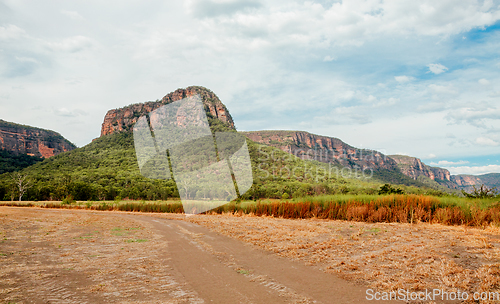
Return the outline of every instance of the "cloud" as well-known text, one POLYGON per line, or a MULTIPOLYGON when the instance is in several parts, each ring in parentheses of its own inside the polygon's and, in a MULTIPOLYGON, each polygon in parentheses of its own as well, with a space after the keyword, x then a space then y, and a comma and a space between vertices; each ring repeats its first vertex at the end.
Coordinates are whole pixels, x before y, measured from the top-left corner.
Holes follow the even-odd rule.
POLYGON ((401 76, 396 76, 394 77, 397 82, 402 83, 408 82, 413 80, 416 78, 412 77, 411 77, 403 75, 401 76))
POLYGON ((60 12, 64 15, 65 15, 71 18, 71 19, 78 20, 85 20, 85 18, 79 14, 79 13, 75 11, 61 10, 60 12))
POLYGON ((482 85, 489 85, 490 83, 488 80, 483 78, 483 79, 478 80, 478 83, 482 85))
POLYGON ((482 137, 478 137, 475 142, 480 145, 485 146, 496 146, 500 145, 500 143, 489 138, 482 137))
POLYGON ((433 159, 437 157, 436 155, 431 153, 431 155, 430 153, 427 157, 427 159, 433 159))
POLYGON ((468 161, 463 161, 461 160, 456 162, 443 160, 442 161, 434 162, 429 163, 433 166, 437 166, 441 167, 461 165, 467 164, 470 162, 468 161))
POLYGON ((451 85, 447 85, 447 86, 442 85, 430 84, 428 87, 433 93, 450 95, 454 95, 458 94, 457 90, 451 85))
POLYGON ((16 56, 15 59, 21 62, 26 62, 37 63, 39 62, 35 59, 30 57, 20 57, 16 56))
POLYGON ((67 108, 61 108, 54 110, 54 114, 64 117, 74 117, 87 115, 88 114, 84 111, 79 109, 72 110, 68 110, 67 108))
POLYGON ((500 108, 484 107, 486 108, 473 109, 475 108, 459 108, 451 111, 447 114, 445 118, 452 123, 459 124, 463 123, 467 123, 476 127, 483 128, 490 128, 486 124, 486 120, 500 120, 500 108))
POLYGON ((492 173, 500 173, 500 165, 486 165, 484 166, 469 166, 451 167, 447 167, 451 174, 455 175, 464 174, 476 175, 492 173))
POLYGON ((325 56, 323 60, 324 62, 328 62, 336 60, 336 58, 329 55, 325 56))
POLYGON ((48 47, 53 50, 57 51, 68 52, 72 53, 81 51, 92 46, 94 44, 93 40, 87 37, 83 36, 72 36, 74 37, 67 38, 59 42, 53 42, 47 43, 48 47))
POLYGON ((253 8, 258 8, 262 6, 260 2, 252 0, 226 1, 195 0, 192 0, 187 3, 189 11, 195 16, 199 18, 211 18, 224 15, 231 15, 237 12, 253 8))
POLYGON ((440 74, 449 69, 443 65, 439 64, 428 64, 427 66, 429 69, 429 71, 437 75, 438 74, 440 74))
POLYGON ((17 39, 23 37, 25 34, 25 30, 22 29, 14 25, 10 24, 5 26, 0 26, 0 40, 4 40, 17 39))

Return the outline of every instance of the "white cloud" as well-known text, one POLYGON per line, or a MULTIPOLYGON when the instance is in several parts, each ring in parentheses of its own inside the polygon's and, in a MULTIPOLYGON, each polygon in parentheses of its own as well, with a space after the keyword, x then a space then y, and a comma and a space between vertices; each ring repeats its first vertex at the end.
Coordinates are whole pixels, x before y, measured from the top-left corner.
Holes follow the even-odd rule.
POLYGON ((15 59, 21 62, 25 62, 38 63, 38 62, 35 58, 27 57, 20 57, 16 56, 15 59))
POLYGON ((427 157, 427 159, 433 159, 437 157, 436 155, 431 153, 431 155, 430 153, 427 157))
POLYGON ((500 165, 486 165, 484 166, 469 166, 451 167, 447 167, 451 174, 456 175, 461 174, 476 175, 492 173, 500 173, 500 165))
POLYGON ((88 114, 84 111, 79 109, 72 110, 68 110, 67 108, 59 108, 54 111, 55 114, 59 116, 68 117, 75 117, 84 115, 88 114))
POLYGON ((397 82, 402 83, 408 82, 415 79, 414 77, 411 77, 403 75, 401 76, 396 76, 394 77, 397 82))
POLYGON ((451 85, 447 85, 447 86, 442 85, 430 84, 429 87, 430 90, 434 93, 451 95, 455 95, 458 93, 456 89, 451 85))
POLYGON ((490 83, 487 79, 481 78, 483 79, 478 80, 478 83, 482 85, 489 85, 490 83))
POLYGON ((427 66, 429 69, 429 71, 437 75, 438 74, 440 74, 448 70, 448 68, 443 65, 439 64, 428 64, 427 66))
POLYGON ((66 10, 61 10, 60 12, 65 15, 71 18, 71 19, 78 20, 85 20, 85 18, 78 13, 79 12, 66 10))
POLYGON ((328 62, 336 60, 336 58, 332 56, 328 55, 326 56, 325 56, 323 60, 324 62, 328 62))
POLYGON ((489 138, 483 137, 478 137, 475 142, 480 145, 485 146, 498 146, 500 143, 489 138))
POLYGON ((0 40, 15 39, 20 38, 25 35, 25 30, 22 29, 14 25, 10 24, 5 26, 0 26, 0 40))
POLYGON ((484 108, 460 108, 450 111, 445 118, 451 122, 458 124, 463 123, 467 123, 476 127, 483 128, 490 128, 486 124, 486 120, 500 120, 500 108, 495 108, 488 107, 484 108))
POLYGON ((452 166, 468 164, 470 162, 468 161, 459 161, 455 162, 443 160, 441 161, 435 162, 431 162, 431 165, 434 166, 444 167, 448 166, 452 166))
POLYGON ((81 51, 92 46, 94 44, 93 40, 87 37, 83 36, 72 36, 74 37, 67 38, 59 42, 51 42, 47 44, 52 50, 72 53, 81 51))

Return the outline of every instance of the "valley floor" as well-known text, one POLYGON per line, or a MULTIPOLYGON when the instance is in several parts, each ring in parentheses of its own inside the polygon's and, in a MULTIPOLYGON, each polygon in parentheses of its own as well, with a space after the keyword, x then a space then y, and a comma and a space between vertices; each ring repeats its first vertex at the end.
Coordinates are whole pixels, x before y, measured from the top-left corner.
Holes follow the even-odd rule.
POLYGON ((366 223, 310 219, 306 220, 291 220, 256 216, 156 214, 27 208, 0 207, 0 301, 16 303, 281 303, 351 303, 374 302, 365 300, 367 287, 381 291, 402 289, 411 291, 438 288, 448 292, 467 291, 471 299, 474 292, 500 292, 500 231, 497 227, 484 229, 423 224, 404 224, 366 223))

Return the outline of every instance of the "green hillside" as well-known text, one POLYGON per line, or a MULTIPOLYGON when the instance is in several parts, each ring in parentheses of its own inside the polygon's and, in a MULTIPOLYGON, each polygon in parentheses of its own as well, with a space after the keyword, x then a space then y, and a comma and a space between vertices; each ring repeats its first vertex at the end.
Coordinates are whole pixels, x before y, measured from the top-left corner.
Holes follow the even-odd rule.
POLYGON ((0 174, 4 173, 9 172, 17 171, 30 166, 34 164, 43 160, 44 159, 36 156, 32 156, 25 154, 17 154, 11 151, 5 150, 0 150, 0 174))

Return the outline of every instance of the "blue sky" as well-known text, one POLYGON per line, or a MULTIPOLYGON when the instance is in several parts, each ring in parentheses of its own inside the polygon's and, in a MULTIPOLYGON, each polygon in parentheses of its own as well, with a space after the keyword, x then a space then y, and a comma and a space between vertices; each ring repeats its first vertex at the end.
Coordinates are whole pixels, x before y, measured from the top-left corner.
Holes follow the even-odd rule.
POLYGON ((306 131, 339 138, 353 146, 376 149, 388 154, 405 154, 418 157, 428 164, 445 167, 453 174, 479 174, 500 171, 500 1, 321 1, 193 0, 180 2, 150 1, 109 1, 103 4, 99 1, 0 1, 0 119, 56 130, 80 147, 99 136, 101 123, 107 110, 159 98, 176 89, 193 85, 205 86, 215 92, 228 107, 239 130, 285 129, 306 131))

